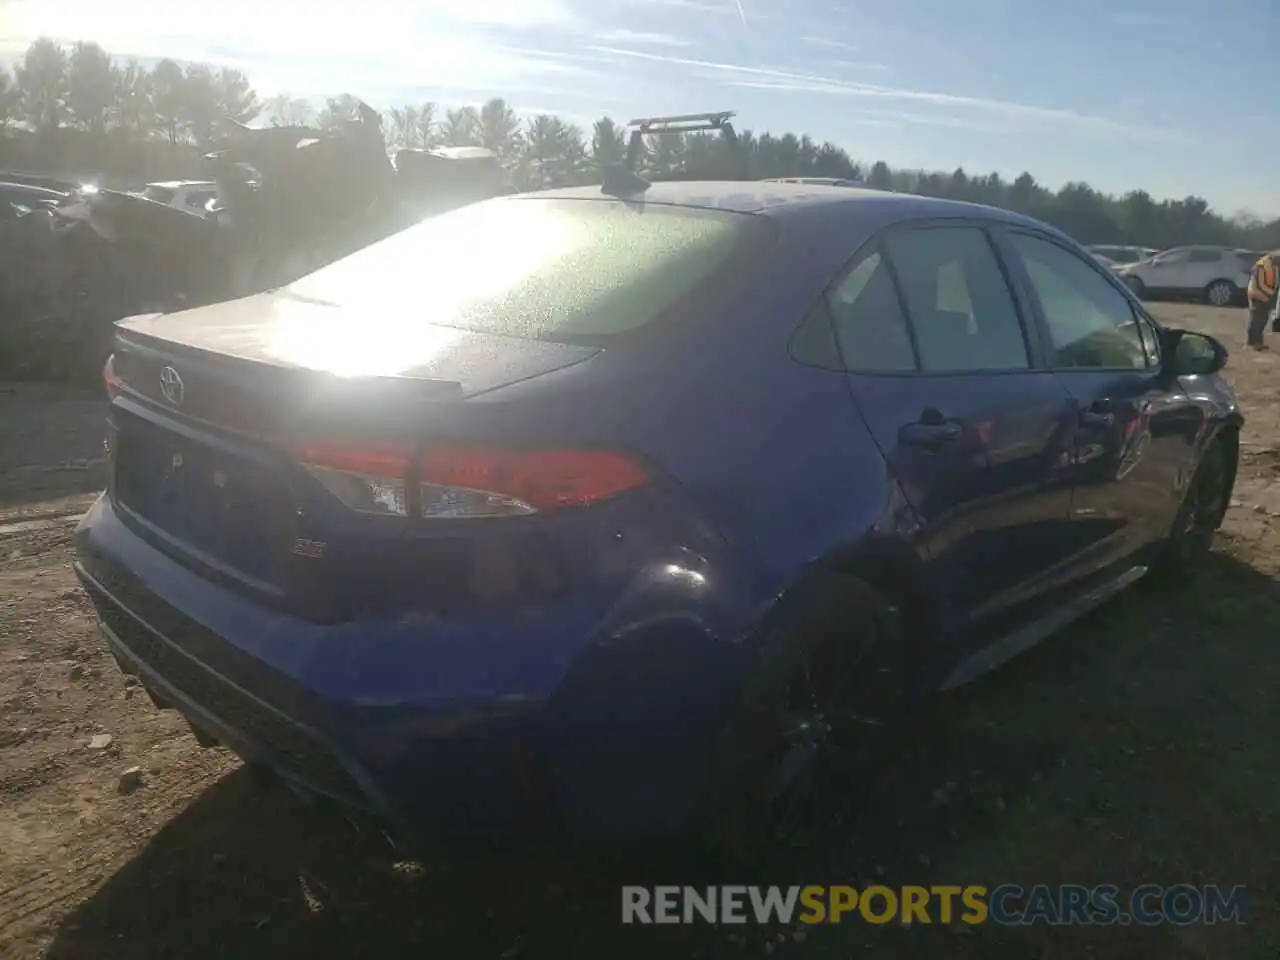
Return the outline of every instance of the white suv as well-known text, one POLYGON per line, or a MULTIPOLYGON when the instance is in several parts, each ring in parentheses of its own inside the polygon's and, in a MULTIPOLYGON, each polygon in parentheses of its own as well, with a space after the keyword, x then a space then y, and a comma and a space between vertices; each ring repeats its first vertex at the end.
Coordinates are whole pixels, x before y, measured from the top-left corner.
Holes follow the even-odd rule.
POLYGON ((1225 247, 1209 246, 1188 246, 1167 250, 1149 259, 1120 268, 1116 272, 1137 295, 1146 298, 1194 299, 1219 307, 1239 302, 1248 284, 1250 271, 1258 256, 1255 252, 1225 247))

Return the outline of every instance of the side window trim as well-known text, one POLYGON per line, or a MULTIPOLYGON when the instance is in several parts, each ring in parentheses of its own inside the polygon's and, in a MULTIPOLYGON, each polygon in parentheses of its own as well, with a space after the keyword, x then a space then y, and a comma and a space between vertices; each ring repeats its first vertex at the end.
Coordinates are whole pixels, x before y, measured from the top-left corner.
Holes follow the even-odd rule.
POLYGON ((915 324, 911 316, 898 271, 888 250, 885 241, 891 230, 884 230, 875 239, 876 247, 886 268, 902 318, 905 324, 915 363, 915 374, 924 374, 921 351, 915 324))
POLYGON ((1163 366, 1164 356, 1160 333, 1162 329, 1159 324, 1144 311, 1131 304, 1132 309, 1145 347, 1149 337, 1152 338, 1152 347, 1146 351, 1149 362, 1154 357, 1155 363, 1148 363, 1148 370, 1159 370, 1163 366))
MULTIPOLYGON (((1058 238, 1050 234, 1020 225, 1007 228, 1011 234, 1020 234, 1052 245, 1086 265, 1096 275, 1102 278, 1124 299, 1139 333, 1146 354, 1146 336, 1143 332, 1142 318, 1154 324, 1135 304, 1132 292, 1109 271, 1101 268, 1092 257, 1082 257, 1058 238)), ((1046 348, 1044 355, 1046 368, 1053 372, 1080 372, 1082 367, 1058 366, 1055 362, 1055 352, 1052 348, 1047 318, 1025 266, 1016 250, 1010 249, 1010 256, 1017 260, 1017 270, 1027 290, 1029 299, 1037 316, 1046 348)), ((1090 372, 1132 373, 1137 372, 1131 367, 1084 367, 1090 372)), ((1154 369, 1148 365, 1145 369, 1154 369)))

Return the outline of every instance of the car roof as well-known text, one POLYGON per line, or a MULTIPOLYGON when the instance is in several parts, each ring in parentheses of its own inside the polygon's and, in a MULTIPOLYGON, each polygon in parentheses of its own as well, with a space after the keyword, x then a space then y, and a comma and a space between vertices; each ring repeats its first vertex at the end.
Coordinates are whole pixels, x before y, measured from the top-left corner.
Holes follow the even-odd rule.
POLYGON ((216 188, 217 185, 215 181, 205 181, 188 180, 184 181, 166 181, 146 183, 147 188, 156 187, 172 190, 195 187, 203 187, 216 188))
MULTIPOLYGON (((1038 222, 1008 210, 959 201, 853 187, 765 181, 671 181, 653 183, 635 201, 679 206, 715 208, 780 218, 846 205, 855 205, 875 214, 878 219, 975 216, 1045 228, 1038 222)), ((550 190, 516 196, 573 199, 619 199, 603 193, 600 187, 579 187, 550 190)))
POLYGON ((447 146, 430 149, 430 153, 441 158, 462 160, 473 159, 497 159, 497 155, 492 150, 483 147, 467 146, 447 146))
POLYGON ((758 182, 767 183, 791 183, 821 185, 857 185, 859 181, 854 178, 828 177, 780 177, 778 178, 763 178, 758 182))
POLYGON ((25 193, 32 196, 65 199, 67 195, 59 191, 53 189, 30 184, 17 183, 5 181, 0 181, 0 190, 7 192, 14 192, 25 193))

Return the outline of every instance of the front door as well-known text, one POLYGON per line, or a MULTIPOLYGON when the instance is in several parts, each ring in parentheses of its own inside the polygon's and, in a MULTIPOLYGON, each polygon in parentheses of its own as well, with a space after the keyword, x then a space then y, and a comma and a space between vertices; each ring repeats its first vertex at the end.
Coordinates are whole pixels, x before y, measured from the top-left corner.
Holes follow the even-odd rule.
POLYGON ((1000 630, 997 621, 1015 620, 1014 600, 1027 600, 1026 585, 1071 553, 1068 480, 1073 417, 1069 394, 1053 375, 1033 368, 1019 311, 986 231, 979 226, 926 226, 894 229, 861 254, 827 296, 854 398, 889 466, 922 521, 931 591, 943 601, 950 621, 969 639, 1000 630))
POLYGON ((1049 362, 1073 398, 1077 418, 1071 515, 1086 549, 1078 560, 1083 575, 1128 556, 1167 534, 1194 460, 1194 444, 1204 416, 1173 378, 1163 373, 1156 328, 1109 278, 1078 254, 1048 236, 1010 230, 1007 240, 1024 274, 1049 339, 1049 362))

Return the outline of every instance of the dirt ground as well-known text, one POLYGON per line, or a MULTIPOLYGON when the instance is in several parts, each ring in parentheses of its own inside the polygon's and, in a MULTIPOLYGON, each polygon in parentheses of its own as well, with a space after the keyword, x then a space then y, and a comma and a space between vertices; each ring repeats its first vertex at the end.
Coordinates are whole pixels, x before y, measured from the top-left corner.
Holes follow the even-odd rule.
POLYGON ((7 958, 272 957, 452 956, 462 958, 873 956, 1036 958, 1275 958, 1280 945, 1280 522, 1280 354, 1243 351, 1244 311, 1157 305, 1166 322, 1215 333, 1233 348, 1229 369, 1248 416, 1240 481, 1224 531, 1198 585, 1177 597, 1141 586, 991 677, 935 704, 920 736, 851 833, 794 866, 794 875, 753 878, 758 882, 1006 883, 1244 884, 1250 892, 1245 926, 1058 928, 874 927, 858 923, 807 931, 641 930, 619 926, 619 883, 745 882, 739 877, 694 878, 691 866, 659 853, 608 859, 399 861, 384 842, 328 811, 305 806, 286 791, 261 788, 226 752, 200 748, 179 719, 126 687, 100 641, 69 566, 73 524, 102 484, 100 401, 54 389, 0 387, 0 956, 7 958), (141 785, 121 792, 122 774, 139 766, 141 785))

